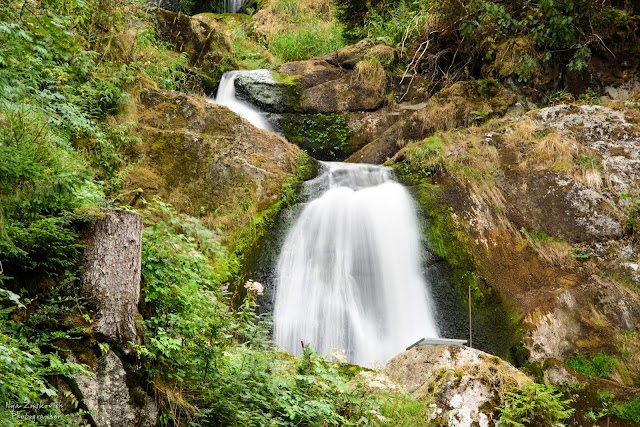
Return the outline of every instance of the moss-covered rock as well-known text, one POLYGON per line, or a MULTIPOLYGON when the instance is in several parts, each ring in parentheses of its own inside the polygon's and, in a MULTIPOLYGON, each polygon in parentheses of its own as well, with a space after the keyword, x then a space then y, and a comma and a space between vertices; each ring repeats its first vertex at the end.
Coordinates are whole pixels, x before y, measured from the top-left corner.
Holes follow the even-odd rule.
POLYGON ((283 114, 280 119, 280 130, 289 141, 306 150, 311 156, 319 160, 343 160, 353 151, 353 147, 349 145, 349 139, 351 132, 343 116, 335 113, 329 114, 283 114))
POLYGON ((195 216, 204 218, 206 223, 215 224, 234 230, 240 229, 253 215, 270 207, 279 200, 282 186, 288 178, 295 176, 300 150, 275 134, 255 128, 225 107, 207 103, 204 99, 174 92, 148 90, 141 94, 139 102, 139 134, 142 138, 144 157, 142 163, 131 170, 128 177, 130 188, 141 188, 147 198, 157 194, 173 204, 179 211, 195 216))
POLYGON ((266 112, 275 113, 295 112, 300 110, 300 91, 296 82, 290 77, 266 70, 255 70, 239 73, 235 80, 236 94, 238 98, 243 99, 258 107, 266 112))
MULTIPOLYGON (((418 200, 430 221, 433 251, 448 260, 458 287, 478 289, 481 300, 494 294, 507 309, 506 325, 522 325, 514 331, 512 344, 521 338, 523 344, 514 346, 514 359, 544 362, 549 359, 564 360, 575 352, 586 354, 606 353, 624 361, 625 348, 634 343, 612 343, 612 334, 619 336, 632 332, 640 319, 640 295, 636 271, 640 252, 633 235, 623 229, 627 191, 640 185, 632 147, 638 144, 637 115, 633 109, 615 104, 613 108, 582 106, 554 107, 473 127, 445 132, 405 147, 394 157, 402 176, 417 189, 418 200)), ((628 363, 620 372, 620 381, 636 381, 628 363)))
POLYGON ((413 348, 397 356, 387 364, 383 372, 386 376, 404 389, 415 399, 419 399, 431 408, 431 420, 448 426, 467 427, 474 425, 494 425, 499 417, 495 409, 503 402, 505 394, 532 382, 528 377, 506 362, 495 356, 463 346, 442 346, 428 345, 413 348))

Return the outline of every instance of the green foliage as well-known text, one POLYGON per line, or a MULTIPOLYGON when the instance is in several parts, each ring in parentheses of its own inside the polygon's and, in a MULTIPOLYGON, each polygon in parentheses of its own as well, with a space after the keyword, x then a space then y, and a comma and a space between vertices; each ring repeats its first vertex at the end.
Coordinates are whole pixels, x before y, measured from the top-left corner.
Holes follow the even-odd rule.
POLYGON ((509 427, 548 427, 563 426, 562 421, 572 415, 574 411, 569 408, 570 399, 563 400, 562 393, 558 392, 552 385, 533 383, 506 394, 504 404, 497 408, 500 415, 500 424, 509 427))
POLYGON ((426 1, 415 1, 401 0, 390 5, 388 1, 381 2, 378 7, 374 7, 370 8, 364 18, 364 27, 360 35, 362 37, 381 39, 391 46, 399 44, 406 40, 412 40, 418 37, 425 24, 428 16, 424 11, 426 5, 426 1))
POLYGON ((0 400, 4 403, 0 407, 0 415, 3 427, 22 426, 38 426, 43 425, 52 426, 73 425, 69 418, 62 414, 53 399, 57 394, 57 390, 46 380, 53 375, 62 375, 72 379, 76 373, 89 374, 83 365, 65 362, 57 353, 42 353, 38 346, 33 332, 9 319, 9 314, 16 308, 26 308, 15 293, 0 288, 0 384, 0 400))
POLYGON ((640 424, 640 398, 638 398, 626 401, 616 401, 615 395, 610 392, 601 392, 597 396, 602 406, 598 409, 591 409, 585 412, 585 418, 594 422, 605 417, 614 416, 624 420, 628 420, 637 425, 640 424))
POLYGON ((97 202, 101 197, 100 191, 89 180, 89 172, 75 152, 53 133, 51 127, 37 110, 5 102, 3 118, 4 126, 0 127, 0 174, 3 178, 0 182, 0 250, 7 274, 12 275, 27 271, 52 275, 63 269, 73 268, 77 260, 81 246, 76 243, 79 223, 89 220, 90 216, 82 212, 81 206, 97 202))
POLYGON ((566 364, 570 367, 588 376, 593 377, 607 378, 614 372, 616 363, 614 357, 610 355, 602 353, 600 353, 593 356, 589 357, 578 354, 576 354, 567 359, 566 364))
POLYGON ((288 29, 278 34, 269 44, 269 50, 282 62, 288 62, 306 59, 327 54, 332 52, 342 47, 344 44, 339 26, 335 26, 329 31, 322 29, 317 22, 317 18, 310 17, 299 23, 299 27, 288 29))
POLYGON ((630 421, 637 425, 640 425, 640 398, 637 398, 626 402, 618 403, 614 405, 611 411, 612 415, 614 415, 622 419, 630 421))
POLYGON ((640 234, 640 191, 628 191, 630 192, 625 192, 620 195, 621 199, 625 201, 626 205, 625 209, 627 216, 626 227, 626 231, 630 234, 640 234))
POLYGON ((348 377, 339 370, 337 365, 329 363, 308 348, 299 360, 277 354, 269 343, 267 332, 270 324, 255 313, 255 296, 260 290, 250 291, 240 307, 234 310, 230 305, 229 296, 223 292, 223 283, 231 278, 224 268, 213 269, 212 262, 226 254, 215 235, 201 226, 197 221, 175 213, 167 206, 157 201, 143 212, 146 219, 143 247, 143 298, 148 308, 143 322, 146 337, 143 345, 135 346, 144 370, 160 395, 165 396, 164 419, 175 424, 249 426, 279 425, 284 426, 345 425, 354 417, 366 417, 366 409, 373 405, 347 386, 348 377), (175 390, 179 390, 182 397, 177 397, 175 390))
POLYGON ((417 173, 425 177, 428 177, 444 170, 444 142, 440 136, 435 135, 425 139, 422 143, 410 146, 407 150, 405 155, 408 166, 413 173, 417 173))
POLYGON ((333 0, 337 7, 337 17, 345 24, 345 36, 352 41, 367 37, 380 38, 393 45, 399 45, 406 49, 409 71, 440 77, 445 82, 468 76, 470 71, 478 78, 511 76, 522 83, 536 83, 542 73, 557 73, 558 67, 577 73, 586 69, 595 45, 609 50, 609 46, 633 46, 635 34, 633 20, 619 3, 615 5, 587 0, 544 0, 536 1, 518 0, 507 2, 495 0, 474 0, 463 3, 449 0, 430 1, 426 0, 377 0, 366 2, 351 0, 333 0))

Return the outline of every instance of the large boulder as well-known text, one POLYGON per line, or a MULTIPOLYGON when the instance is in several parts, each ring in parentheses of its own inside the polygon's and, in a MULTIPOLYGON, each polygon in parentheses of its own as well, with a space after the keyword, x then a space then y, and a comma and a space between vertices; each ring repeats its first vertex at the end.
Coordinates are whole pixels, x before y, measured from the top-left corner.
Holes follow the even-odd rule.
POLYGON ((131 171, 128 177, 129 188, 141 188, 148 197, 158 193, 181 211, 195 216, 215 218, 218 223, 224 223, 226 214, 231 219, 234 213, 251 213, 267 208, 279 199, 281 188, 286 179, 295 175, 299 149, 274 133, 258 129, 225 107, 207 103, 205 99, 170 91, 146 90, 140 95, 138 111, 139 121, 138 132, 142 140, 143 152, 143 162, 131 171))
POLYGON ((413 348, 397 356, 388 363, 381 373, 405 390, 415 399, 424 401, 431 409, 430 421, 453 427, 466 427, 495 425, 498 416, 495 410, 502 403, 505 393, 532 382, 528 377, 508 363, 495 356, 470 348, 456 345, 446 346, 427 345, 413 348))

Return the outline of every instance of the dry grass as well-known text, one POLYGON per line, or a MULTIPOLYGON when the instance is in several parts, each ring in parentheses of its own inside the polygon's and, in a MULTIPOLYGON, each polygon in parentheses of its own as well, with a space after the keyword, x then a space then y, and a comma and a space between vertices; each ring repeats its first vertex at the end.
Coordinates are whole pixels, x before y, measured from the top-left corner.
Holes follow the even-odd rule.
POLYGON ((503 136, 503 142, 516 152, 521 153, 518 162, 519 169, 535 171, 549 170, 569 176, 587 187, 599 190, 604 184, 602 173, 596 161, 581 164, 578 160, 582 158, 589 158, 589 155, 571 132, 545 129, 537 126, 529 117, 528 118, 519 122, 506 130, 503 136))
POLYGON ((175 385, 171 385, 165 384, 157 380, 154 387, 156 399, 158 406, 171 415, 176 425, 190 425, 195 415, 197 408, 190 403, 183 395, 183 390, 175 385))
POLYGON ((534 250, 536 253, 547 265, 555 267, 571 267, 575 265, 576 261, 572 254, 572 246, 567 242, 555 239, 545 235, 542 235, 538 232, 521 232, 521 234, 534 250))
POLYGON ((333 27, 334 11, 333 1, 327 0, 272 0, 255 15, 252 20, 252 35, 258 38, 271 42, 279 35, 285 32, 295 30, 300 24, 300 18, 304 16, 313 16, 318 19, 320 26, 333 27))
POLYGON ((460 125, 458 118, 459 107, 453 102, 446 102, 444 103, 437 103, 427 108, 420 110, 416 115, 422 124, 422 131, 433 130, 447 130, 452 129, 460 125))
POLYGON ((356 64, 354 76, 356 81, 368 91, 381 95, 385 93, 386 81, 386 73, 379 59, 374 57, 360 61, 356 64))

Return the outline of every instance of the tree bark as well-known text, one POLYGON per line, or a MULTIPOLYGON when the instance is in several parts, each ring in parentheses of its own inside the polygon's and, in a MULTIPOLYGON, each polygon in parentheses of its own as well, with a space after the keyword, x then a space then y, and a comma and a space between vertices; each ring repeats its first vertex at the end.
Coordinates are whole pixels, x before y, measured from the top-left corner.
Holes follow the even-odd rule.
POLYGON ((130 347, 129 341, 139 342, 136 326, 136 319, 138 315, 137 305, 140 293, 142 222, 140 215, 123 211, 105 210, 105 216, 94 224, 90 233, 89 241, 83 255, 83 271, 81 276, 82 294, 94 300, 97 310, 97 331, 122 346, 126 352, 130 347))

